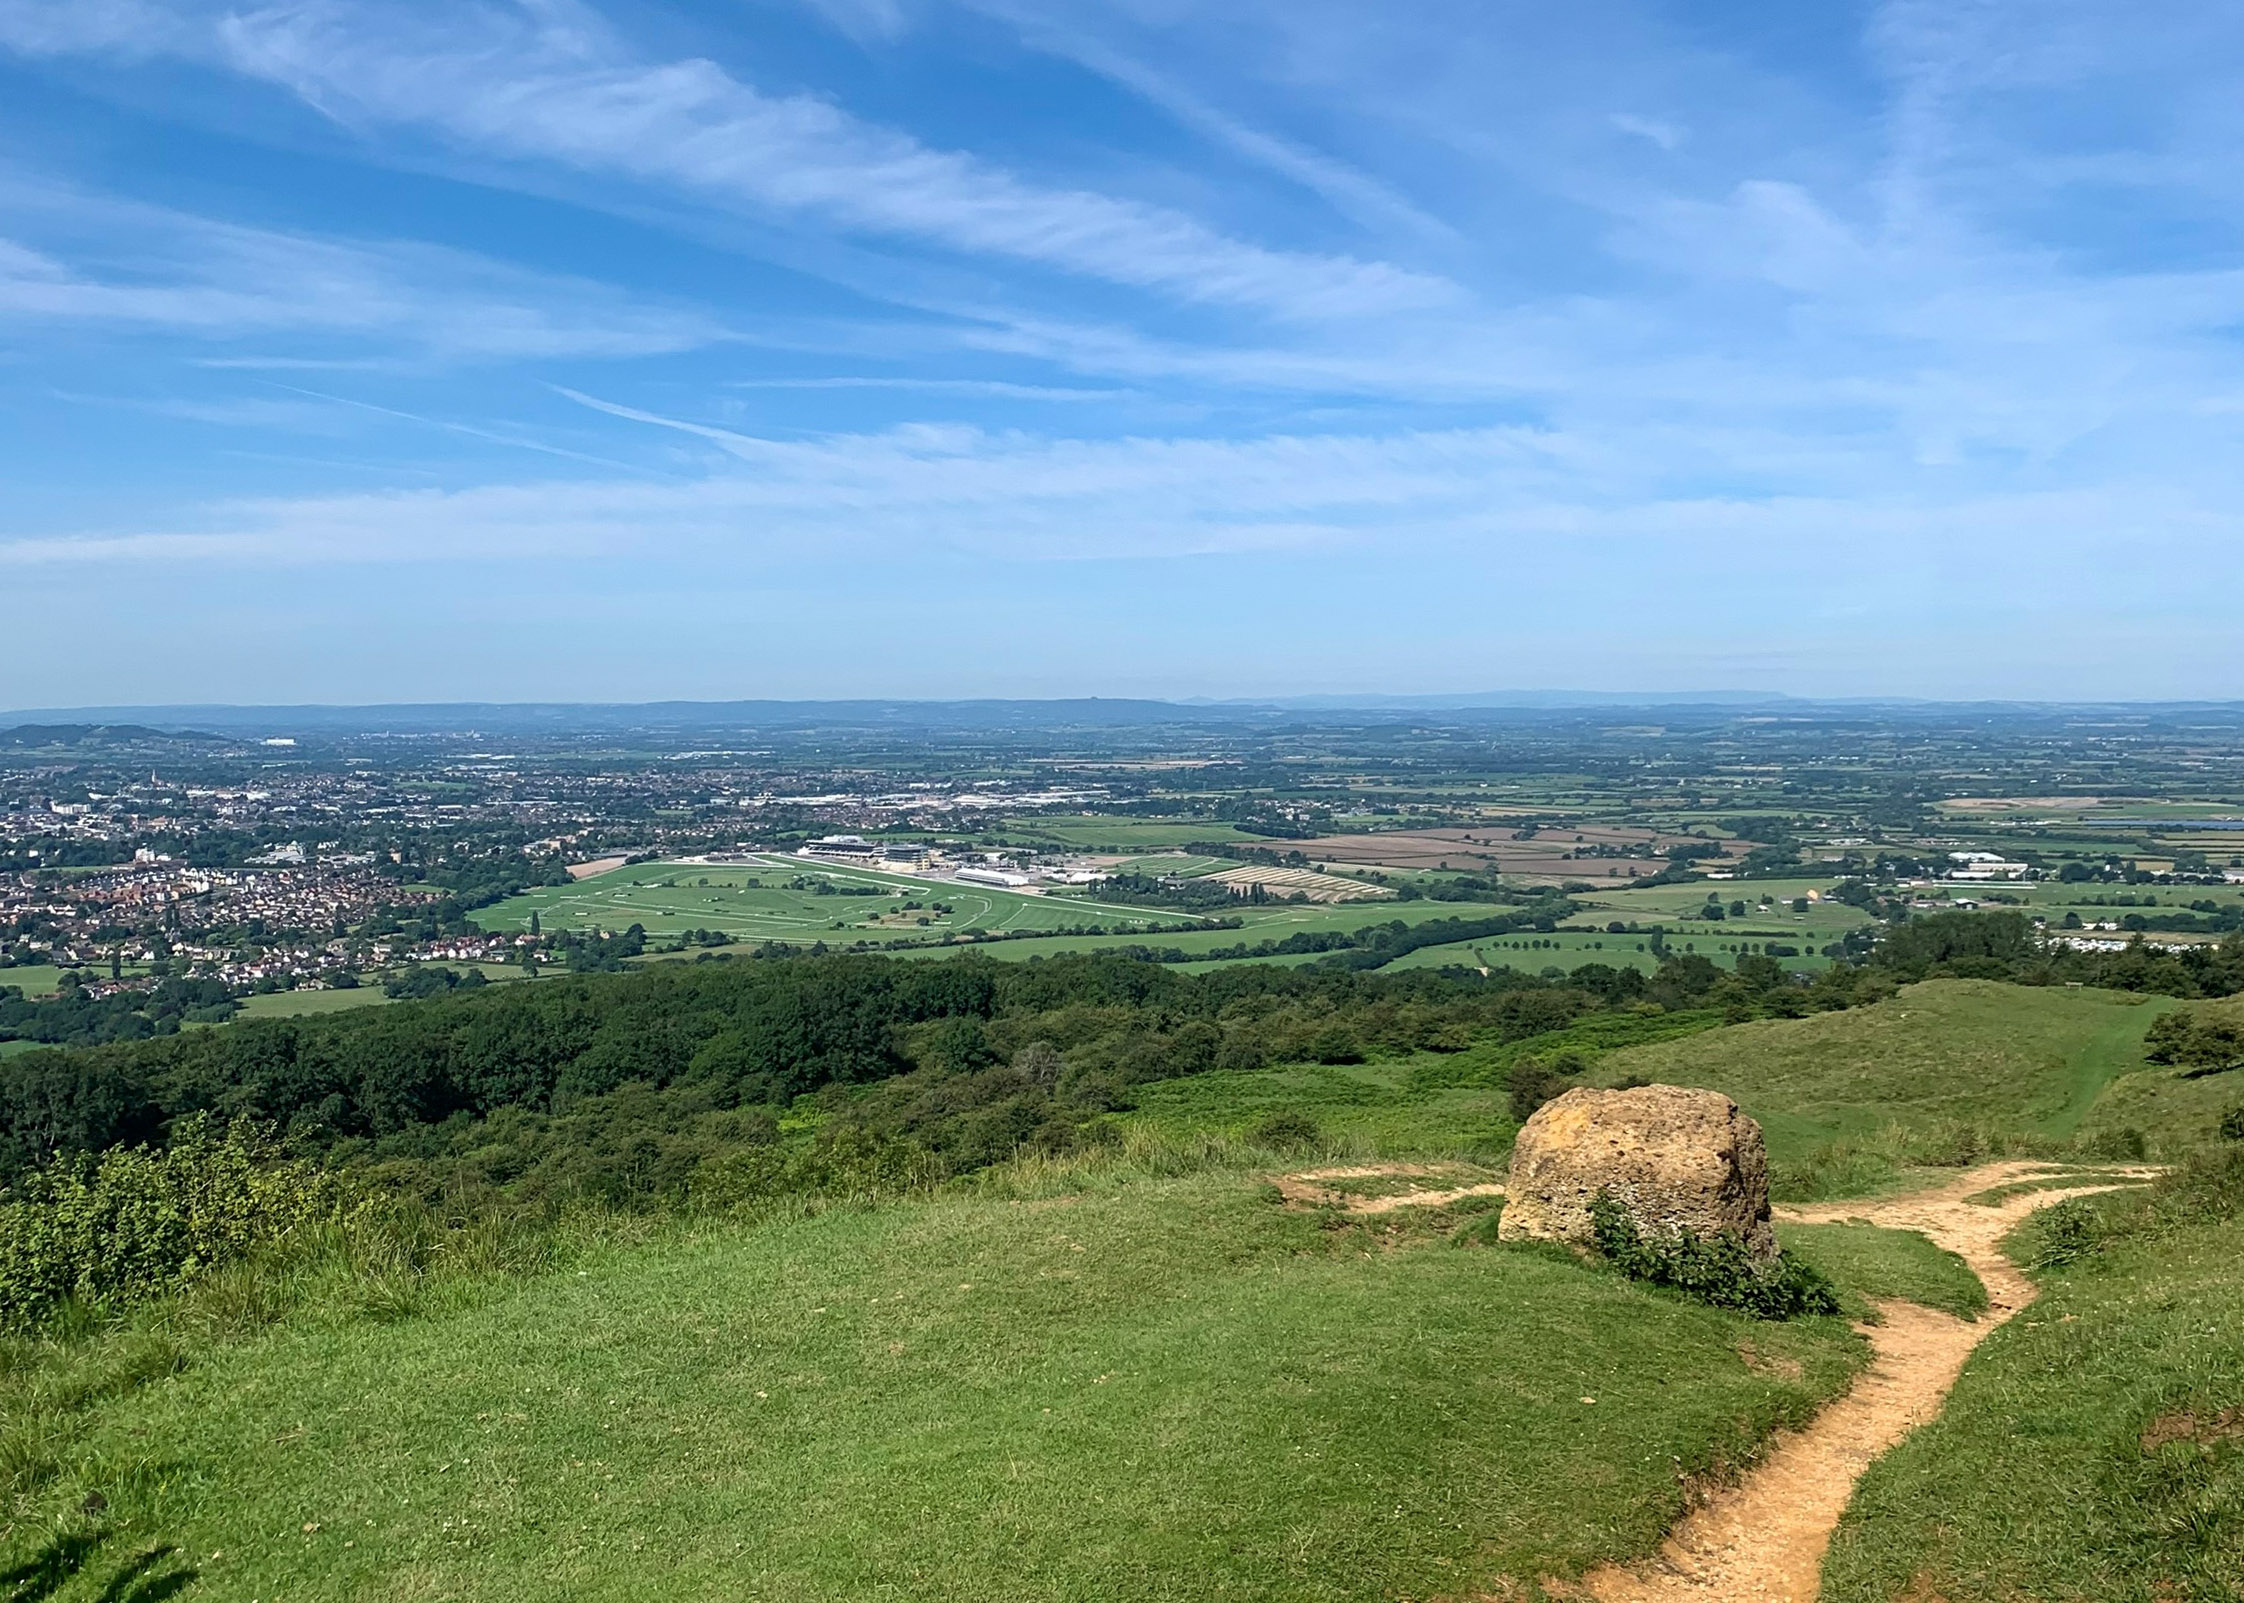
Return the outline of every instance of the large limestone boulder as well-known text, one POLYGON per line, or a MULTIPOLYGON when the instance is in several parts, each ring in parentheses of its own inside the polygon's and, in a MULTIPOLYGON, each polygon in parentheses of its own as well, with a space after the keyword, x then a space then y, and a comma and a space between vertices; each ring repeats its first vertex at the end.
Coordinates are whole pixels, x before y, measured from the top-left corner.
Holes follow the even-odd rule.
POLYGON ((1656 1085, 1622 1090, 1572 1089, 1540 1108, 1519 1131, 1512 1158, 1498 1237, 1583 1243, 1592 1239, 1591 1200, 1601 1188, 1623 1203, 1647 1238, 1689 1230, 1703 1237, 1727 1230, 1739 1236, 1756 1256, 1773 1257, 1777 1247, 1770 1221, 1767 1157, 1760 1127, 1727 1096, 1710 1090, 1656 1085))

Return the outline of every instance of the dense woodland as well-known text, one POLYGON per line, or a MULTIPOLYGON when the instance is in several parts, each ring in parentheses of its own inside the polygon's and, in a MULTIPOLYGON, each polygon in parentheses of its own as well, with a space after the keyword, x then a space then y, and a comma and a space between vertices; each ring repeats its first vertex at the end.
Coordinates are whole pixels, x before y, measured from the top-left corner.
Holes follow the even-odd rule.
POLYGON ((1846 1006, 1934 974, 2038 984, 2080 983, 2197 998, 2244 991, 2244 938, 2169 954, 2138 944, 2119 954, 2047 950, 2020 914, 1960 914, 1921 918, 1892 928, 1866 965, 1838 964, 1810 984, 1766 956, 1743 956, 1728 970, 1701 956, 1670 954, 1653 975, 1592 963, 1563 976, 1456 968, 1377 973, 1391 943, 1489 933, 1481 927, 1373 926, 1350 947, 1298 968, 1254 963, 1190 974, 1146 949, 1003 964, 972 953, 940 962, 768 949, 506 986, 466 987, 345 1014, 241 1023, 79 1049, 25 1052, 0 1062, 0 1175, 16 1175, 57 1155, 162 1139, 174 1122, 199 1114, 268 1123, 294 1152, 334 1164, 379 1165, 401 1184, 549 1195, 585 1191, 612 1198, 684 1192, 699 1164, 729 1147, 779 1141, 782 1128, 852 1129, 915 1144, 951 1170, 991 1162, 1024 1145, 1060 1149, 1095 1138, 1099 1115, 1128 1106, 1133 1086, 1210 1069, 1462 1049, 1486 1038, 1515 1041, 1563 1029, 1591 1012, 1711 1008, 1732 1019, 1846 1006))
POLYGON ((294 1151, 338 1163, 385 1165, 400 1182, 610 1195, 684 1191, 695 1166, 729 1146, 775 1140, 788 1117, 915 1142, 952 1169, 990 1162, 1025 1144, 1066 1148, 1147 1080, 1282 1061, 1354 1062, 1371 1053, 1459 1050, 1490 1034, 1511 1041, 1553 1031, 1600 1009, 1847 1005, 1858 977, 1844 971, 1814 989, 1795 986, 1766 958, 1726 973, 1700 957, 1675 958, 1653 976, 1592 964, 1560 982, 1506 970, 1360 973, 1343 966, 1242 965, 1198 975, 1127 953, 1006 964, 971 955, 943 962, 773 952, 453 992, 339 1015, 253 1022, 89 1049, 19 1054, 0 1063, 0 1161, 14 1174, 59 1154, 160 1139, 173 1122, 198 1114, 268 1122, 294 1151))

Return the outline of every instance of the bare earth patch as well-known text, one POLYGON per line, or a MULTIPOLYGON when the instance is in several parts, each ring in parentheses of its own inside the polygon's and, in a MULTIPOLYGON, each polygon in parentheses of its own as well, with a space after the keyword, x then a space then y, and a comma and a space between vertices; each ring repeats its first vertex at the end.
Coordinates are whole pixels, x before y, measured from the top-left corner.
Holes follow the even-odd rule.
POLYGON ((1474 1178, 1479 1173, 1463 1165, 1433 1165, 1392 1163, 1323 1168, 1280 1177, 1273 1182, 1287 1203, 1295 1206, 1333 1208, 1354 1214, 1375 1215, 1415 1206, 1439 1206, 1470 1197, 1504 1194, 1503 1184, 1474 1178), (1420 1184, 1445 1180, 1453 1182, 1447 1186, 1420 1184))
POLYGON ((2205 1447, 2224 1440, 2244 1438, 2244 1408, 2232 1407, 2201 1415, 2188 1411, 2168 1413, 2157 1418, 2141 1435, 2140 1448, 2146 1454, 2173 1443, 2182 1441, 2205 1447))
POLYGON ((1584 1594, 1603 1603, 1670 1603, 1718 1599, 1744 1603, 1809 1603, 1818 1596, 1821 1560, 1859 1477, 1875 1459, 1915 1427, 1934 1418, 1975 1345, 2031 1301, 2037 1290, 2001 1252, 1999 1242, 2027 1213, 2064 1199, 2130 1183, 2100 1170, 2092 1183, 2019 1192, 1991 1205, 1970 1199, 2024 1180, 2062 1179, 2046 1164, 2011 1162, 1981 1166, 1936 1189, 1901 1198, 1777 1210, 1779 1220, 1803 1223, 1863 1222, 1887 1228, 1918 1231, 1964 1258, 1988 1289, 1988 1316, 1973 1323, 1902 1301, 1880 1304, 1881 1324, 1863 1327, 1873 1346, 1873 1361, 1849 1393, 1829 1406, 1801 1433, 1781 1433, 1764 1459, 1737 1486, 1720 1490, 1676 1524, 1655 1563, 1634 1569, 1605 1566, 1585 1577, 1584 1594))

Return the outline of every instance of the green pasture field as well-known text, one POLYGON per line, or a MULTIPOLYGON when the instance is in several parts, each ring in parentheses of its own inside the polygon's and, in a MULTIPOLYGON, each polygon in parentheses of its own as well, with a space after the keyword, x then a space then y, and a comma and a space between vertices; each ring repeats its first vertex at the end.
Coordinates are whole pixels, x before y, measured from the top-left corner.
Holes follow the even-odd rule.
POLYGON ((13 987, 19 989, 28 1000, 54 996, 59 989, 62 968, 52 965, 40 964, 36 965, 14 966, 0 970, 0 987, 13 987))
POLYGON ((1236 860, 1174 852, 1132 857, 1117 865, 1115 872, 1142 874, 1152 876, 1196 877, 1241 865, 1236 860))
MULTIPOLYGON (((696 928, 721 929, 743 943, 772 939, 845 945, 862 940, 878 945, 980 931, 1013 934, 1094 924, 1116 933, 1007 939, 977 948, 1004 960, 1141 945, 1197 951, 1283 938, 1298 932, 1359 929, 1380 922, 1485 917, 1508 909, 1471 903, 1397 902, 1239 904, 1230 912, 1244 921, 1239 929, 1158 932, 1194 915, 1165 909, 1118 906, 1060 894, 1034 895, 778 858, 747 865, 643 864, 570 886, 542 887, 473 914, 484 929, 524 930, 534 909, 544 930, 625 928, 636 921, 655 940, 696 928), (828 896, 779 888, 797 876, 879 886, 902 894, 881 899, 828 896), (908 899, 921 903, 928 925, 891 911, 908 899), (948 917, 924 910, 935 901, 955 909, 948 917), (886 920, 868 916, 875 909, 891 912, 886 920)), ((910 948, 899 955, 950 955, 956 946, 910 948)))
POLYGON ((1598 890, 1577 894, 1587 910, 1572 922, 1623 920, 1642 924, 1665 923, 1672 937, 1682 929, 1728 932, 1732 926, 1757 932, 1750 938, 1791 940, 1804 947, 1828 944, 1851 930, 1873 922, 1868 914, 1843 903, 1826 900, 1812 902, 1804 914, 1792 914, 1789 904, 1813 891, 1826 898, 1836 880, 1814 879, 1699 881, 1634 890, 1598 890), (1743 920, 1678 922, 1683 915, 1704 905, 1710 892, 1718 896, 1726 908, 1732 901, 1744 899, 1749 909, 1743 920), (1758 910, 1763 895, 1773 898, 1768 912, 1758 910))
POLYGON ((2070 885, 2046 880, 1993 886, 1994 894, 2016 899, 2015 904, 1994 901, 1961 885, 1948 887, 1949 897, 1977 900, 1984 911, 2000 911, 2014 905, 2016 910, 2057 922, 2067 912, 2077 912, 2085 922, 2121 920, 2134 913, 2151 919, 2163 914, 2191 912, 2190 902, 2210 901, 2227 910, 2244 904, 2244 890, 2232 887, 2187 885, 2129 887, 2104 885, 2070 885), (2121 898, 2132 896, 2138 905, 2121 905, 2121 898), (2154 896, 2155 905, 2141 905, 2154 896))
POLYGON ((380 983, 377 979, 354 989, 300 990, 255 994, 242 998, 237 1019, 251 1019, 322 1015, 387 1002, 380 983))
MULTIPOLYGON (((1651 951, 1648 936, 1595 934, 1563 930, 1549 935, 1521 934, 1421 948, 1393 961, 1384 972, 1455 965, 1514 968, 1540 974, 1547 966, 1568 971, 1588 963, 1603 963, 1616 968, 1633 968, 1648 974, 1657 968, 1662 957, 1651 951)), ((1734 967, 1740 946, 1761 947, 1766 941, 1752 938, 1760 929, 1742 920, 1734 925, 1692 925, 1688 936, 1667 938, 1668 955, 1704 955, 1724 967, 1734 967), (1716 935, 1716 930, 1735 930, 1735 935, 1716 935)), ((1788 971, 1819 972, 1830 963, 1802 946, 1800 955, 1777 959, 1788 971)), ((1781 944, 1799 945, 1797 934, 1773 937, 1781 944)))
POLYGON ((638 922, 654 940, 698 928, 722 931, 743 942, 773 940, 843 944, 864 940, 879 944, 975 931, 1018 932, 1091 924, 1143 926, 1177 921, 1189 915, 1111 905, 1063 894, 1033 895, 775 856, 744 864, 646 863, 566 886, 540 887, 471 915, 484 930, 524 931, 535 911, 544 930, 621 930, 638 922), (892 894, 879 898, 815 894, 783 888, 797 878, 879 888, 892 894), (918 914, 895 916, 902 901, 918 901, 929 923, 917 925, 918 914), (954 909, 946 915, 926 910, 935 901, 954 909))
MULTIPOLYGON (((1030 957, 1136 946, 1196 952, 1283 939, 1292 934, 1355 930, 1400 919, 1413 924, 1450 917, 1470 920, 1515 910, 1485 904, 1374 901, 1338 904, 1240 904, 1231 913, 1242 920, 1241 928, 1146 935, 1068 936, 1004 941, 976 949, 1003 960, 1024 960, 1030 957)), ((1282 964, 1312 962, 1327 954, 1315 953, 1251 960, 1282 964)), ((1229 959, 1183 965, 1189 972, 1223 966, 1229 959)), ((905 956, 948 955, 952 948, 901 953, 905 956)), ((1171 913, 1162 916, 1173 919, 1188 916, 1171 913)))
MULTIPOLYGON (((1402 920, 1415 925, 1436 918, 1484 918, 1513 910, 1479 903, 1390 903, 1280 903, 1258 907, 1243 902, 1231 911, 1241 922, 1239 929, 1187 929, 1187 933, 1141 936, 1053 936, 1046 941, 1005 941, 980 948, 992 956, 1016 961, 1063 952, 1093 952, 1126 945, 1148 945, 1164 952, 1173 946, 1181 952, 1207 952, 1232 945, 1256 945, 1262 941, 1282 941, 1291 934, 1315 934, 1331 929, 1355 929, 1402 920)), ((1252 960, 1258 963, 1315 963, 1324 951, 1252 960)), ((1221 968, 1221 961, 1185 964, 1186 969, 1221 968)))
POLYGON ((16 1039, 0 1041, 0 1058, 39 1049, 41 1043, 16 1039))
MULTIPOLYGON (((251 1019, 322 1015, 391 1001, 384 993, 382 976, 372 975, 355 989, 298 990, 255 994, 242 998, 238 1019, 251 1019)), ((451 962, 438 965, 458 973, 478 969, 489 983, 515 983, 529 977, 514 965, 451 962)))
MULTIPOLYGON (((1487 1246, 1484 1210, 1333 1230, 1312 1211, 1282 1208, 1253 1174, 1216 1171, 1163 1179, 1125 1173, 1040 1194, 957 1196, 699 1233, 576 1257, 563 1268, 418 1313, 298 1320, 99 1408, 46 1501, 102 1499, 122 1535, 57 1602, 87 1598, 142 1545, 172 1543, 214 1597, 277 1598, 974 1600, 1202 1598, 1340 1600, 1482 1595, 1654 1549, 1697 1472, 1740 1461, 1772 1426, 1802 1421, 1860 1366, 1866 1343, 1839 1317, 1767 1326, 1648 1290, 1566 1257, 1487 1246)), ((54 1529, 23 1521, 7 1540, 20 1553, 54 1529)))

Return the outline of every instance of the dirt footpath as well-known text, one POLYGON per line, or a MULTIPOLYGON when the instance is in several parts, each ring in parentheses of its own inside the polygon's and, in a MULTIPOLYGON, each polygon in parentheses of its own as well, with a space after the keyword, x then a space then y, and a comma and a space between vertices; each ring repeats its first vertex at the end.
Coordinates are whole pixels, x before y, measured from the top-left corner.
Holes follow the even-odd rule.
POLYGON ((1606 1566, 1585 1577, 1585 1594, 1604 1603, 1810 1603, 1818 1596, 1820 1567, 1828 1542, 1859 1478, 1874 1460, 1913 1428, 1934 1418, 1973 1348, 2034 1298, 2037 1289, 2002 1253, 1998 1243, 2026 1214, 2066 1198, 2098 1191, 2157 1172, 2098 1170, 2096 1182, 2064 1187, 2062 1166, 2010 1161, 1982 1166, 1935 1190, 1894 1199, 1776 1210, 1779 1221, 1809 1223, 1859 1222, 1921 1232, 1964 1258, 1986 1286, 1991 1307, 1976 1323, 1900 1301, 1880 1305, 1883 1324, 1863 1327, 1873 1346, 1874 1360, 1849 1393, 1826 1408, 1803 1432, 1780 1434, 1768 1454, 1737 1486, 1723 1490, 1677 1523, 1655 1564, 1629 1569, 1606 1566), (1989 1206, 1965 1200, 1989 1189, 2042 1176, 2061 1182, 2051 1189, 2025 1192, 1989 1206))
POLYGON ((1397 1181, 1455 1179, 1464 1178, 1465 1166, 1382 1163, 1311 1170, 1276 1178, 1273 1183, 1289 1205, 1336 1208, 1349 1214, 1378 1215, 1412 1207, 1437 1207, 1470 1197, 1505 1194, 1502 1182, 1480 1181, 1446 1187, 1422 1186, 1374 1195, 1356 1195, 1333 1183, 1375 1178, 1397 1181))

